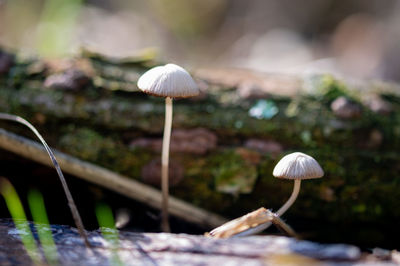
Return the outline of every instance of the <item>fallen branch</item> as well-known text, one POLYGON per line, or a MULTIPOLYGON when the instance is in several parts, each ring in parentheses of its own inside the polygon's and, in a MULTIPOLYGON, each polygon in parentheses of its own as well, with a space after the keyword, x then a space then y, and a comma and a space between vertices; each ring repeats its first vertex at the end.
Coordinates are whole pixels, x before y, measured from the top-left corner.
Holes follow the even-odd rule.
MULTIPOLYGON (((157 190, 151 187, 98 166, 83 161, 76 158, 53 149, 61 167, 65 172, 85 180, 91 182, 109 189, 158 209, 161 207, 161 193, 157 190)), ((39 143, 6 131, 0 128, 0 148, 7 150, 45 165, 52 166, 51 161, 49 161, 47 153, 39 143)), ((217 215, 192 205, 176 198, 170 197, 169 212, 173 215, 189 222, 195 223, 210 228, 216 227, 228 221, 217 215)))

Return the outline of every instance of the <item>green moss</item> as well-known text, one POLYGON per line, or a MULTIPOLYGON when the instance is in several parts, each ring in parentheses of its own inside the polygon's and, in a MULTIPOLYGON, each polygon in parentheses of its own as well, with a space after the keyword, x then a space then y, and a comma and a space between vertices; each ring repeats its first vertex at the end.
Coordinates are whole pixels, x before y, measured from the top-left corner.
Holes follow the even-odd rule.
POLYGON ((225 211, 231 206, 233 197, 227 194, 219 192, 215 190, 214 179, 212 171, 208 166, 211 158, 196 158, 196 160, 187 156, 181 159, 185 166, 185 178, 178 186, 171 189, 172 196, 173 195, 186 200, 198 206, 221 213, 225 211))
POLYGON ((67 128, 67 133, 60 138, 59 147, 66 152, 85 160, 101 165, 119 173, 136 178, 139 178, 141 169, 145 163, 149 161, 151 157, 150 153, 140 149, 129 150, 122 143, 115 139, 103 136, 96 131, 86 128, 75 128, 72 124, 67 128))
POLYGON ((67 151, 71 154, 79 157, 85 160, 92 161, 99 161, 105 158, 110 157, 115 157, 115 154, 112 153, 115 152, 116 145, 111 139, 103 137, 98 133, 90 129, 86 128, 80 128, 76 129, 72 126, 67 130, 70 131, 60 138, 59 145, 62 149, 67 151))
MULTIPOLYGON (((348 237, 348 241, 366 241, 367 230, 371 230, 371 241, 383 239, 397 230, 394 224, 400 217, 399 199, 400 195, 400 182, 398 160, 400 156, 400 103, 398 96, 386 93, 382 96, 392 104, 393 112, 388 115, 375 114, 361 104, 360 97, 342 82, 328 75, 312 78, 309 83, 311 93, 290 99, 270 97, 280 111, 270 119, 257 119, 250 117, 248 111, 256 101, 239 99, 234 88, 226 88, 211 84, 210 93, 205 99, 193 101, 188 99, 174 101, 174 129, 203 127, 215 133, 218 138, 218 147, 205 155, 183 154, 174 154, 174 159, 185 168, 184 180, 171 190, 171 194, 204 208, 232 218, 239 216, 262 206, 276 210, 286 201, 292 192, 293 182, 272 178, 272 170, 282 154, 272 158, 269 154, 261 154, 259 164, 247 163, 234 151, 250 138, 269 139, 279 142, 284 148, 284 152, 301 151, 311 155, 319 161, 326 174, 322 179, 304 181, 297 201, 285 215, 285 220, 300 232, 307 231, 309 237, 317 236, 334 241, 338 237, 331 232, 343 232, 343 237, 348 237), (356 120, 340 120, 331 112, 330 103, 339 96, 345 96, 358 102, 362 107, 362 117, 356 120), (247 189, 233 195, 224 193, 222 188, 227 184, 239 185, 247 189), (371 135, 373 131, 381 133, 382 140, 371 146, 371 135), (361 226, 362 233, 356 234, 352 228, 361 226)), ((94 57, 96 76, 115 85, 96 88, 93 94, 89 92, 74 94, 61 91, 44 89, 33 82, 45 78, 25 75, 22 70, 30 64, 19 65, 11 75, 0 80, 0 110, 23 116, 35 123, 51 145, 68 153, 139 180, 142 167, 160 154, 144 148, 129 149, 130 140, 141 137, 161 137, 164 123, 164 99, 121 91, 135 80, 147 67, 141 63, 124 65, 121 71, 119 62, 108 64, 106 59, 98 60, 94 57)))
POLYGON ((223 161, 219 163, 212 170, 212 174, 214 177, 215 187, 216 191, 231 194, 237 196, 242 193, 243 194, 247 194, 252 192, 257 176, 257 170, 255 166, 250 163, 245 161, 237 152, 233 151, 226 151, 220 155, 223 161))
POLYGON ((312 92, 312 97, 314 97, 319 101, 323 102, 325 104, 329 103, 336 99, 336 98, 341 96, 345 96, 354 100, 357 97, 353 93, 353 91, 349 90, 345 84, 341 81, 328 74, 313 77, 310 83, 312 92))

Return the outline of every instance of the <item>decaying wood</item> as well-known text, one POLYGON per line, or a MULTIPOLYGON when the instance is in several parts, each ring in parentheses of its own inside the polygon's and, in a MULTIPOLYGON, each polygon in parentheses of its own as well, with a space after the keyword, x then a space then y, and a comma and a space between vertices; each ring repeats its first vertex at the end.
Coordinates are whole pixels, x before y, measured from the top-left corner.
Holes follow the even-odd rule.
MULTIPOLYGON (((157 190, 146 185, 98 166, 88 163, 53 149, 61 167, 65 172, 75 176, 117 192, 121 194, 147 204, 152 207, 160 209, 161 203, 161 193, 157 190)), ((52 166, 51 162, 48 157, 47 153, 39 143, 32 141, 4 130, 0 128, 0 147, 4 149, 46 165, 52 166)), ((194 206, 176 198, 170 197, 169 212, 173 215, 193 223, 212 228, 220 225, 226 222, 224 218, 194 206)))
POLYGON ((218 238, 227 238, 244 233, 249 230, 263 224, 270 222, 277 226, 279 229, 289 236, 293 237, 297 237, 297 235, 292 228, 288 225, 279 217, 274 213, 264 208, 259 208, 259 209, 247 214, 243 216, 228 222, 214 229, 210 233, 206 233, 206 237, 207 236, 218 238))
MULTIPOLYGON (((88 232, 90 243, 94 246, 92 254, 85 248, 75 229, 67 226, 51 225, 52 234, 57 247, 59 264, 64 265, 117 265, 117 261, 124 265, 247 265, 306 265, 323 264, 334 265, 353 264, 362 265, 375 262, 384 265, 382 259, 366 256, 360 252, 359 248, 351 245, 337 244, 320 244, 313 242, 278 236, 255 236, 239 238, 221 239, 209 238, 201 236, 183 234, 155 233, 138 233, 113 231, 115 241, 110 241, 110 237, 104 236, 98 231, 88 232)), ((19 232, 9 220, 0 220, 0 264, 5 265, 29 265, 30 261, 20 241, 19 234, 25 232, 19 232)), ((32 226, 34 235, 37 235, 37 228, 41 226, 32 226)), ((388 258, 385 265, 393 265, 392 259, 388 258)))

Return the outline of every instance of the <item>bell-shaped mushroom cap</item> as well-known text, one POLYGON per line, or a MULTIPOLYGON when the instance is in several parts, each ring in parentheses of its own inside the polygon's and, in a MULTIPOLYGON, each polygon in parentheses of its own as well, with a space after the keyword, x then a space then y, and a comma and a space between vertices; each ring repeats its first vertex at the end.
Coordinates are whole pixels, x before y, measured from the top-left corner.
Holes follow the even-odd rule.
POLYGON ((316 160, 312 157, 303 153, 299 152, 295 152, 287 155, 282 158, 275 167, 273 171, 273 176, 278 178, 291 179, 310 179, 323 177, 324 173, 321 167, 316 160))
POLYGON ((168 65, 155 67, 149 70, 142 75, 139 79, 137 84, 139 88, 144 92, 152 95, 165 97, 178 98, 183 98, 195 96, 199 94, 199 89, 198 87, 190 75, 186 70, 179 66, 174 64, 166 64, 168 65))

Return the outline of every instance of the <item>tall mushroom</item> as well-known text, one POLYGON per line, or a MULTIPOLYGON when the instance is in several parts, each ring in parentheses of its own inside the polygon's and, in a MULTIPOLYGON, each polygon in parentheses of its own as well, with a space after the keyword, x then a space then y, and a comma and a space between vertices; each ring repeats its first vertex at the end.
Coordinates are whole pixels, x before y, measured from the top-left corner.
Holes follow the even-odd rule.
MULTIPOLYGON (((321 167, 316 160, 312 157, 303 153, 299 152, 294 152, 283 157, 278 163, 275 167, 273 171, 273 177, 285 179, 294 180, 294 186, 293 191, 290 197, 287 201, 276 213, 277 217, 283 215, 291 206, 295 201, 298 195, 300 190, 301 180, 318 178, 322 177, 324 173, 321 167)), ((272 224, 269 222, 267 222, 251 229, 239 235, 249 235, 259 233, 267 228, 272 224)))
POLYGON ((170 230, 168 218, 168 193, 169 195, 168 178, 169 152, 173 110, 172 98, 185 98, 195 96, 199 94, 199 90, 196 84, 188 72, 181 67, 174 64, 166 64, 168 65, 155 67, 149 70, 140 77, 137 86, 144 92, 156 96, 165 97, 165 119, 162 152, 162 162, 161 177, 162 181, 161 185, 162 189, 162 222, 161 227, 164 232, 169 232, 170 230))

